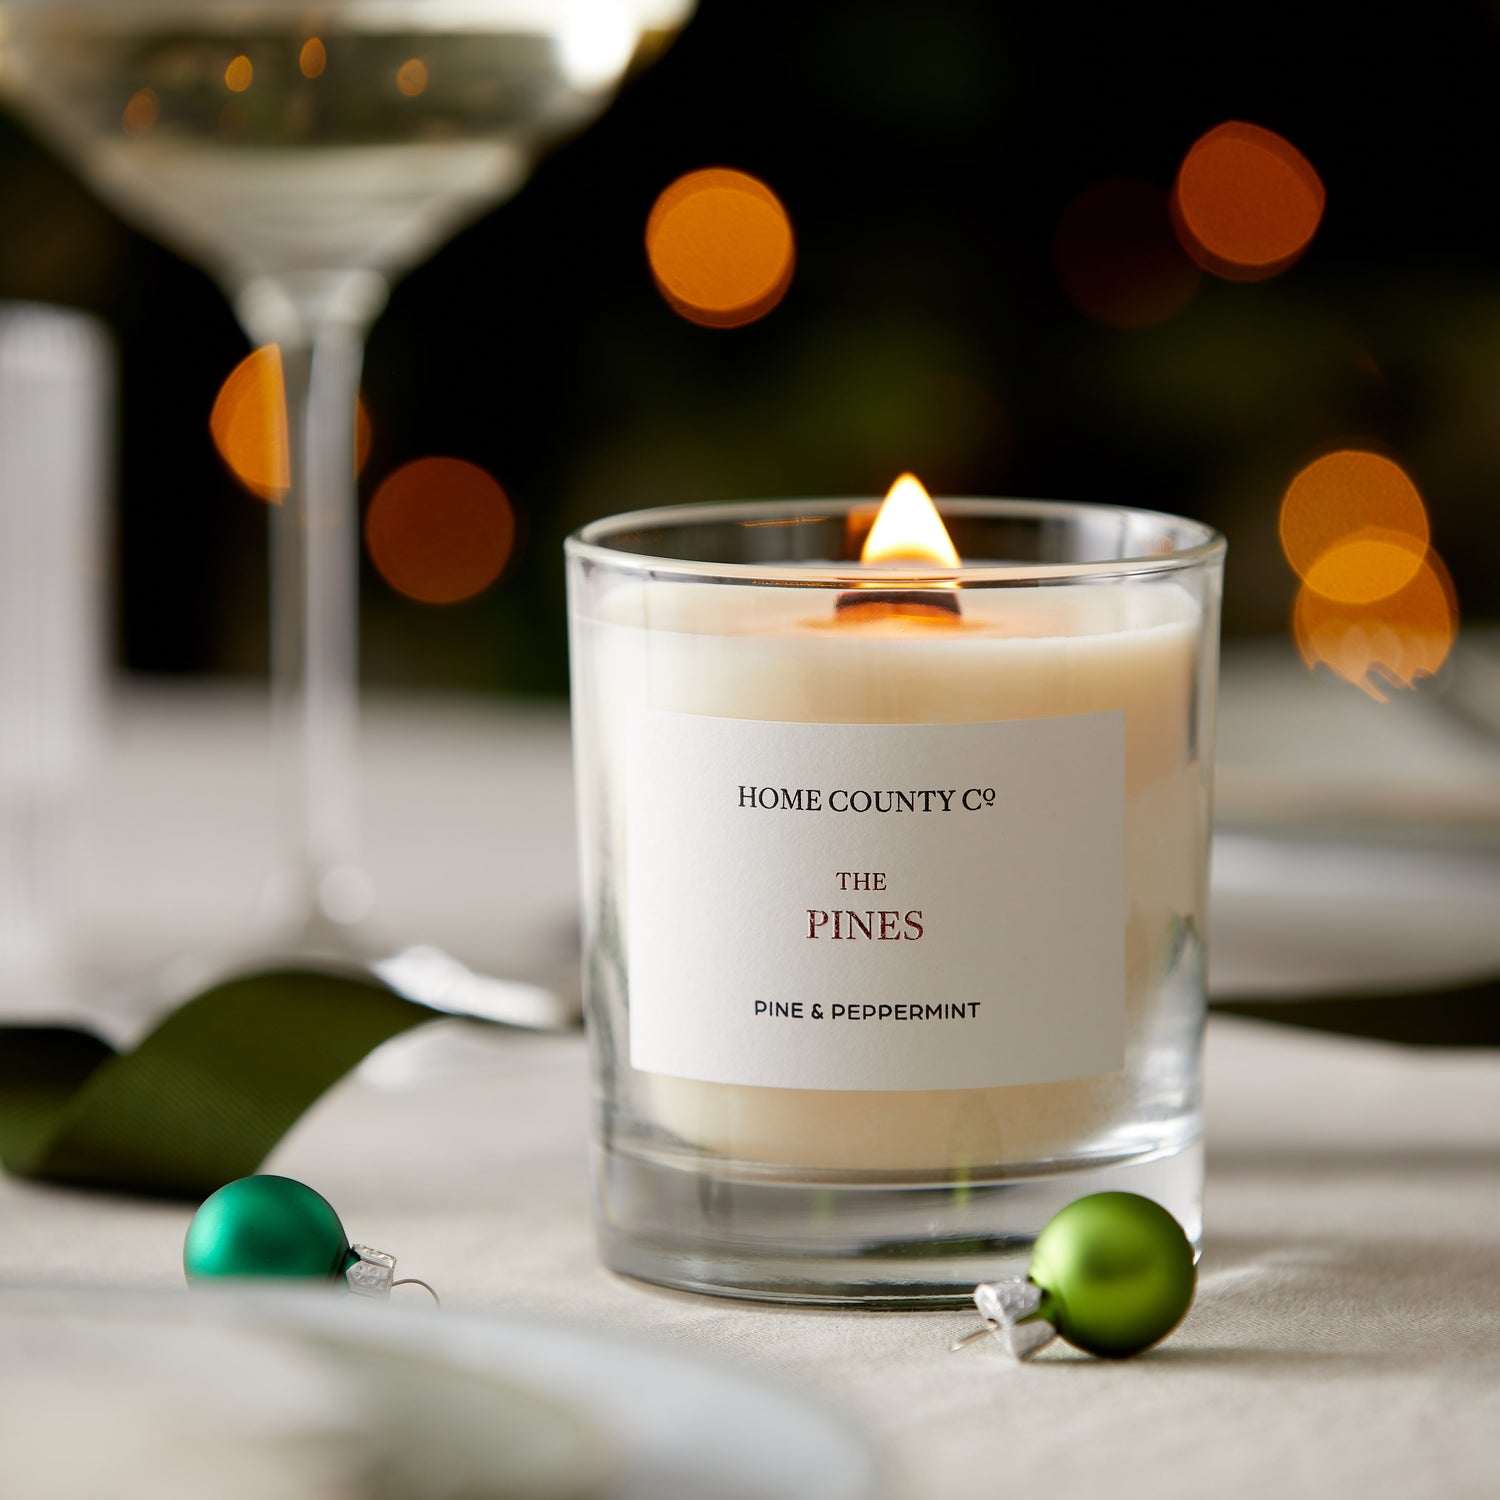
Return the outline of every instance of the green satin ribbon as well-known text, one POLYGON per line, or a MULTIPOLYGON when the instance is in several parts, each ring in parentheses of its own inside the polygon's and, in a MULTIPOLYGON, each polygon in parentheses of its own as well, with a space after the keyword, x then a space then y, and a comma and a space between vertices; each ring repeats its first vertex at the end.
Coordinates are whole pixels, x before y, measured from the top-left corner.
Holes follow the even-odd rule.
POLYGON ((226 1182, 255 1171, 278 1140, 321 1094, 382 1042, 441 1013, 400 996, 372 977, 304 970, 255 973, 216 985, 171 1013, 129 1053, 119 1053, 88 1032, 60 1027, 0 1027, 0 1159, 12 1174, 56 1182, 198 1200, 226 1182))
MULTIPOLYGON (((254 1172, 289 1128, 320 1095, 383 1041, 442 1014, 397 994, 371 976, 303 970, 258 973, 219 984, 173 1011, 129 1053, 118 1053, 90 1032, 60 1027, 0 1027, 0 1161, 15 1175, 68 1184, 198 1200, 228 1181, 254 1172)), ((1500 1046, 1500 982, 1433 993, 1292 1001, 1225 1001, 1213 1006, 1219 1012, 1343 1034, 1418 1045, 1500 1046)))

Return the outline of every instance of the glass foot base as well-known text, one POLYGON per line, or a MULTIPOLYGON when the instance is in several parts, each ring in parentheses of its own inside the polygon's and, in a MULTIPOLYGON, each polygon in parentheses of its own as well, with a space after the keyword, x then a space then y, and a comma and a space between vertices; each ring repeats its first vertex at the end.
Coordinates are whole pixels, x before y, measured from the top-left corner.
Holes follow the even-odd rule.
POLYGON ((1174 1214, 1196 1247, 1201 1236, 1202 1144, 1198 1142, 1171 1151, 1061 1169, 967 1183, 867 1185, 775 1182, 726 1177, 596 1148, 594 1169, 603 1260, 611 1269, 633 1278, 681 1290, 774 1303, 881 1308, 947 1308, 969 1305, 976 1283, 1026 1274, 1034 1238, 1054 1213, 1081 1196, 1102 1191, 1131 1191, 1155 1199, 1174 1214))

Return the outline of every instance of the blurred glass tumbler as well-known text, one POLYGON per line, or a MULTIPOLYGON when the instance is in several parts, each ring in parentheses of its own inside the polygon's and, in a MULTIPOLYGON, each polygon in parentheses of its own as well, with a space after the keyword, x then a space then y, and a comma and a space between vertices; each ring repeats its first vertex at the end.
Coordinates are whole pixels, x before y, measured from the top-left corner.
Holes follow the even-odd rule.
POLYGON ((43 1011, 66 997, 58 929, 58 822, 96 747, 103 690, 105 496, 113 397, 112 357, 107 336, 97 321, 80 313, 34 304, 0 302, 0 820, 0 1007, 43 1011))
POLYGON ((985 499, 944 501, 941 511, 962 565, 852 562, 876 509, 870 501, 769 502, 670 508, 596 521, 567 542, 576 759, 585 908, 585 984, 596 1095, 594 1165, 603 1256, 615 1270, 673 1287, 778 1301, 938 1306, 966 1303, 976 1282, 1024 1272, 1031 1241, 1059 1207, 1089 1192, 1121 1188, 1160 1200, 1197 1242, 1201 1223, 1200 1042, 1204 1011, 1204 926, 1223 539, 1193 521, 1112 507, 985 499))

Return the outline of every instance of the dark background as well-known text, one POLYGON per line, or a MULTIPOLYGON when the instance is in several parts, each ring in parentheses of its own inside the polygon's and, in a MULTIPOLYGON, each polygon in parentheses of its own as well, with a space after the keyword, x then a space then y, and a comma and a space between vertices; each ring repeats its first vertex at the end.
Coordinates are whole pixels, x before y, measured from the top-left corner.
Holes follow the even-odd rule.
MULTIPOLYGON (((701 11, 666 57, 631 82, 602 121, 544 161, 528 186, 401 282, 374 333, 364 388, 375 431, 362 492, 410 458, 451 453, 497 475, 523 518, 522 548, 499 586, 471 603, 438 609, 399 598, 365 565, 363 637, 366 680, 552 693, 566 687, 560 540, 583 519, 639 505, 713 498, 882 492, 899 470, 913 468, 935 492, 1050 496, 1148 505, 1210 520, 1231 539, 1226 634, 1284 632, 1296 582, 1280 558, 1275 523, 1280 494, 1302 463, 1340 442, 1372 446, 1399 458, 1422 489, 1466 619, 1500 613, 1500 225, 1494 164, 1500 141, 1500 12, 1488 5, 1143 6, 868 0, 701 0, 701 11), (1090 320, 1062 292, 1052 258, 1059 217, 1080 191, 1120 176, 1168 188, 1185 151, 1207 128, 1236 117, 1278 130, 1307 155, 1328 189, 1325 220, 1306 257, 1274 281, 1241 285, 1206 276, 1186 308, 1155 328, 1122 332, 1090 320), (655 194, 684 170, 726 164, 760 175, 786 203, 798 235, 798 273, 783 304, 754 327, 718 332, 682 322, 655 293, 641 246, 655 194)), ((218 385, 247 348, 220 294, 202 274, 112 218, 12 118, 0 116, 0 297, 59 301, 100 312, 118 334, 122 388, 117 553, 118 660, 134 673, 263 672, 265 661, 265 515, 216 459, 206 422, 218 385)))

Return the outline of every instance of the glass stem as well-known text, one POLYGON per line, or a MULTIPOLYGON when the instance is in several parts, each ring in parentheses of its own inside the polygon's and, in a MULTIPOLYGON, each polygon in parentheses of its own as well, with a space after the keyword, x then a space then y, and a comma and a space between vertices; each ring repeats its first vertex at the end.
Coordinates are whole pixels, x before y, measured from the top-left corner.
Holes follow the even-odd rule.
POLYGON ((256 342, 279 344, 285 385, 290 488, 280 504, 271 507, 271 684, 273 735, 281 798, 281 847, 267 894, 267 916, 296 948, 353 956, 360 949, 358 930, 373 904, 373 887, 359 864, 357 793, 359 525, 355 480, 355 417, 365 330, 384 299, 384 285, 359 275, 251 284, 237 298, 242 320, 256 342))

